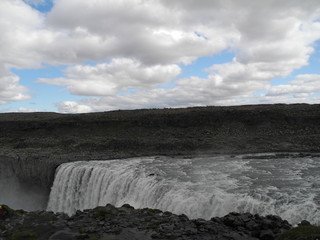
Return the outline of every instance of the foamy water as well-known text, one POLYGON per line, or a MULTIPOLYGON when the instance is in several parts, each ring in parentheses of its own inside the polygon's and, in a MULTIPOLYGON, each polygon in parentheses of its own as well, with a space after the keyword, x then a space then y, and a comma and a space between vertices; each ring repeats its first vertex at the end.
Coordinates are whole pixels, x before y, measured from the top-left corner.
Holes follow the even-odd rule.
POLYGON ((257 213, 262 215, 275 214, 295 224, 305 219, 315 224, 320 225, 320 192, 319 188, 320 184, 320 157, 298 157, 270 159, 261 158, 257 155, 251 155, 249 160, 245 154, 237 157, 221 156, 190 158, 153 157, 106 161, 75 162, 62 164, 57 170, 48 205, 48 210, 72 214, 76 211, 103 205, 110 203, 116 206, 120 206, 127 203, 137 208, 149 207, 180 214, 185 214, 192 218, 202 218, 209 219, 216 216, 223 216, 232 211, 257 213))

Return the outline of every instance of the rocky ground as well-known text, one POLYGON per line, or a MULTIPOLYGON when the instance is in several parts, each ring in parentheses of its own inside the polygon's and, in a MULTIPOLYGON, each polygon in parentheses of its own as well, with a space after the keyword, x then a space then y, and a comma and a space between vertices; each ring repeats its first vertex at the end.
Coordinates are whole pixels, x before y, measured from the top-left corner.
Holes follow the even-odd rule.
POLYGON ((234 107, 205 107, 178 109, 153 109, 82 114, 32 113, 16 113, 0 114, 0 150, 2 155, 25 158, 36 155, 40 157, 44 155, 55 154, 61 156, 78 154, 90 157, 96 157, 103 155, 110 157, 119 157, 131 155, 180 154, 199 152, 221 153, 287 151, 320 151, 319 137, 320 133, 319 127, 320 121, 320 105, 308 105, 304 104, 290 105, 279 105, 238 106, 234 107))
POLYGON ((74 216, 70 217, 64 214, 55 214, 51 212, 35 212, 13 211, 11 216, 5 220, 0 220, 0 239, 17 240, 74 240, 78 239, 93 240, 150 240, 154 239, 213 240, 271 240, 278 239, 283 232, 291 228, 290 224, 286 221, 276 216, 269 216, 263 217, 247 213, 245 214, 231 213, 221 218, 213 218, 210 220, 199 219, 191 220, 185 215, 176 215, 171 213, 153 209, 135 209, 127 204, 117 209, 113 205, 108 205, 104 207, 98 207, 92 210, 78 211, 74 216))

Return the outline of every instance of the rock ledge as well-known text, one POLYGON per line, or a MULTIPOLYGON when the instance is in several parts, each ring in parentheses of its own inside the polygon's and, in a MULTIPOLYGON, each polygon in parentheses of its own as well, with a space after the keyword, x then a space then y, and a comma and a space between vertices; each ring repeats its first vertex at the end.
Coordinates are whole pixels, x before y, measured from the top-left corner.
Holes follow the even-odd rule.
POLYGON ((116 239, 121 240, 179 239, 190 240, 199 239, 204 240, 208 239, 227 240, 269 240, 278 239, 281 234, 286 230, 291 228, 290 224, 279 217, 270 215, 265 217, 248 213, 231 213, 221 218, 215 217, 210 220, 198 219, 190 219, 184 215, 176 215, 169 212, 165 212, 155 209, 136 209, 126 204, 119 208, 113 206, 109 204, 104 207, 99 207, 89 210, 79 211, 74 215, 70 217, 65 214, 42 211, 34 212, 27 212, 20 210, 16 211, 12 210, 8 218, 0 220, 0 239, 17 240, 27 239, 32 240, 68 240, 74 239, 99 240, 116 239))

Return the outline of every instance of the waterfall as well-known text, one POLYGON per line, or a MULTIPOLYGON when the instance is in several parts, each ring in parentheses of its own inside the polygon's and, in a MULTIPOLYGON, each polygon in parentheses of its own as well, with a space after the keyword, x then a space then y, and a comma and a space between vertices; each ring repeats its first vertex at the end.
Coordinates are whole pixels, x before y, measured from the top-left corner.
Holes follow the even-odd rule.
POLYGON ((302 190, 307 187, 305 182, 301 182, 297 185, 285 190, 285 185, 297 175, 297 169, 279 173, 279 177, 271 174, 273 167, 275 172, 274 163, 268 164, 269 168, 260 169, 256 166, 264 166, 252 160, 243 160, 241 156, 234 158, 222 156, 206 158, 182 159, 160 157, 139 158, 123 160, 79 162, 65 163, 58 167, 50 196, 47 209, 56 212, 64 212, 70 215, 74 214, 76 210, 82 210, 111 203, 116 206, 120 206, 126 203, 136 208, 155 208, 179 214, 185 214, 192 218, 202 218, 209 219, 215 216, 223 216, 231 211, 257 213, 262 215, 273 214, 278 215, 295 223, 305 219, 319 224, 320 214, 317 210, 319 206, 315 199, 315 192, 306 193, 302 190))

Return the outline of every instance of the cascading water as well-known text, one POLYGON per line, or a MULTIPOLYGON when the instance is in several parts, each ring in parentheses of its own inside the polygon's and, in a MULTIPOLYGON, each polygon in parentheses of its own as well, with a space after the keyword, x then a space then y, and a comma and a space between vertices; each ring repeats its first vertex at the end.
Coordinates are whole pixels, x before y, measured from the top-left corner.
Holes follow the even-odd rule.
POLYGON ((320 166, 319 158, 314 157, 306 158, 285 158, 279 159, 273 158, 269 159, 240 156, 233 157, 229 156, 213 156, 215 157, 183 158, 153 157, 106 161, 75 162, 62 164, 57 170, 47 209, 56 212, 64 212, 72 215, 76 211, 103 205, 110 203, 116 206, 120 206, 127 203, 137 208, 155 208, 179 214, 183 213, 192 218, 202 218, 209 219, 215 216, 222 216, 232 211, 257 213, 262 215, 273 214, 278 215, 294 224, 304 219, 318 225, 320 224, 320 191, 319 187, 320 183, 318 174, 320 166))

